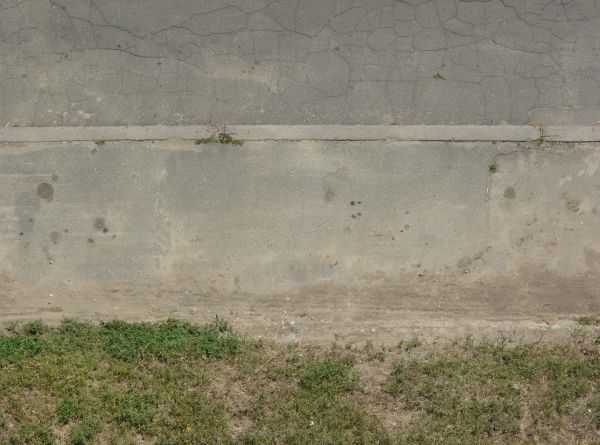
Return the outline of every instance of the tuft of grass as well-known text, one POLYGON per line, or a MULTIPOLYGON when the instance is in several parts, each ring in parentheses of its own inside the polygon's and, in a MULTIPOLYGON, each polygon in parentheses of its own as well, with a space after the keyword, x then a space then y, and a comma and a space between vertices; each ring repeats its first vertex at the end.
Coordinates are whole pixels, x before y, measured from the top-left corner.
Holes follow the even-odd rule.
POLYGON ((40 320, 35 320, 24 324, 21 328, 21 333, 28 336, 38 336, 48 331, 47 326, 43 324, 40 320))
POLYGON ((358 375, 352 371, 352 360, 350 355, 341 359, 335 358, 329 358, 309 364, 305 372, 300 379, 300 387, 310 392, 317 394, 336 395, 356 388, 358 381, 358 375))
POLYGON ((420 347, 423 343, 418 337, 415 337, 413 338, 405 344, 404 349, 405 347, 405 351, 409 351, 416 348, 420 347))
MULTIPOLYGON (((45 422, 34 422, 23 423, 15 433, 16 434, 11 435, 6 443, 10 445, 55 445, 55 441, 52 434, 50 426, 45 422)), ((1 432, 0 434, 0 438, 2 438, 1 432)))
MULTIPOLYGON (((381 345, 381 348, 378 350, 376 350, 372 342, 373 341, 367 341, 362 351, 366 356, 369 361, 377 360, 382 363, 384 362, 386 357, 386 353, 384 345, 381 345)), ((349 348, 347 345, 347 349, 351 349, 351 345, 349 348)))
POLYGON ((216 136, 211 136, 208 138, 204 138, 196 140, 195 143, 197 145, 209 144, 214 143, 218 143, 228 145, 234 145, 241 146, 244 141, 233 138, 230 134, 224 132, 220 133, 216 136))
POLYGON ((488 166, 488 169, 491 174, 492 172, 492 174, 497 172, 498 171, 498 167, 496 163, 493 163, 488 166))
POLYGON ((94 419, 92 419, 81 424, 76 426, 71 430, 70 434, 69 441, 71 445, 83 445, 91 443, 92 439, 97 435, 100 430, 100 425, 98 421, 94 419))
POLYGON ((197 139, 195 142, 196 145, 200 145, 207 144, 216 143, 217 141, 217 140, 214 136, 210 136, 212 137, 206 138, 197 139))
POLYGON ((217 321, 209 325, 201 327, 174 320, 169 320, 163 323, 154 324, 142 323, 129 323, 122 321, 114 321, 102 324, 101 334, 106 338, 105 346, 107 350, 113 357, 126 361, 155 358, 163 360, 168 360, 185 354, 213 359, 232 354, 239 350, 241 343, 241 338, 224 322, 217 321))
POLYGON ((600 317, 592 316, 584 316, 579 318, 578 317, 577 321, 580 326, 600 326, 600 317))
POLYGON ((235 139, 230 135, 226 133, 220 133, 218 136, 218 142, 222 144, 242 145, 243 141, 235 139))
POLYGON ((79 405, 78 401, 72 397, 67 397, 61 401, 57 408, 57 412, 60 423, 65 424, 69 423, 70 420, 77 418, 80 412, 79 405))
POLYGON ((438 80, 445 80, 445 77, 443 76, 438 72, 433 75, 433 79, 438 80))
POLYGON ((99 146, 105 145, 106 140, 95 140, 94 143, 99 146))
POLYGON ((8 336, 0 334, 0 366, 10 363, 18 363, 26 358, 30 358, 44 353, 48 348, 47 342, 38 338, 30 338, 18 334, 8 336))

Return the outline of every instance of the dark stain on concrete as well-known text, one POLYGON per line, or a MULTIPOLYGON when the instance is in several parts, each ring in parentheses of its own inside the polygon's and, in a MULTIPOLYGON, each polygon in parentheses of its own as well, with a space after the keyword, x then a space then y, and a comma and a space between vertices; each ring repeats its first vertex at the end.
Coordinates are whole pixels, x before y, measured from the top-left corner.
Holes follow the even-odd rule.
POLYGON ((95 218, 93 226, 95 230, 99 231, 100 232, 106 233, 109 231, 106 225, 105 219, 102 217, 98 217, 96 218, 95 218))
POLYGON ((59 180, 59 176, 57 174, 53 174, 51 177, 52 181, 57 182, 59 180))
POLYGON ((90 237, 87 239, 88 243, 92 244, 90 243, 94 243, 94 238, 90 237))
POLYGON ((572 197, 567 193, 561 193, 560 197, 565 201, 565 207, 570 211, 574 213, 575 213, 579 212, 581 201, 572 197))
POLYGON ((471 265, 473 260, 468 256, 463 256, 457 263, 457 267, 464 272, 468 271, 468 269, 471 265))
POLYGON ((323 198, 325 202, 330 202, 335 198, 336 194, 335 190, 330 186, 326 185, 324 188, 323 194, 323 198))
POLYGON ((47 202, 51 202, 53 199, 54 193, 54 189, 52 185, 48 183, 40 183, 37 188, 37 196, 42 199, 46 200, 47 202))
POLYGON ((61 235, 58 231, 57 231, 54 230, 49 233, 49 237, 50 241, 54 244, 57 244, 60 239, 61 235))
POLYGON ((580 208, 580 201, 576 199, 571 198, 567 198, 565 202, 565 207, 570 211, 575 213, 579 212, 580 208))
POLYGON ((512 187, 506 187, 504 191, 504 197, 507 199, 512 200, 516 198, 516 190, 512 187))

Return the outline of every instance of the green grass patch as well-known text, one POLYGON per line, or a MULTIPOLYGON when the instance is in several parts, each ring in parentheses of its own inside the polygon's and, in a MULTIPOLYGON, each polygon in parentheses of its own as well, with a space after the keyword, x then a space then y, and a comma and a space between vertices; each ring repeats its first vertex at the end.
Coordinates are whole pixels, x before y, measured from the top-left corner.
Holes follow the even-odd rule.
POLYGON ((156 323, 130 323, 119 321, 93 324, 67 319, 56 328, 38 322, 30 322, 0 335, 0 443, 13 445, 88 444, 129 444, 150 443, 159 445, 200 444, 434 444, 599 443, 600 437, 600 346, 594 343, 596 323, 585 321, 585 332, 578 332, 571 343, 553 345, 463 341, 430 343, 414 337, 392 349, 371 344, 346 348, 271 344, 244 338, 222 320, 202 326, 175 320, 156 323))
POLYGON ((582 326, 600 326, 600 317, 594 316, 585 316, 577 319, 578 324, 582 326))
POLYGON ((469 343, 454 347, 451 353, 443 353, 419 360, 401 360, 396 363, 387 391, 402 402, 408 409, 421 413, 419 426, 404 436, 406 443, 493 443, 500 440, 518 444, 523 438, 527 442, 542 437, 546 440, 551 440, 552 430, 565 429, 576 413, 581 412, 582 402, 595 393, 600 382, 600 356, 597 349, 587 349, 583 354, 575 348, 562 346, 547 347, 526 345, 509 348, 500 343, 487 343, 475 346, 469 343), (524 417, 529 423, 523 432, 524 417))

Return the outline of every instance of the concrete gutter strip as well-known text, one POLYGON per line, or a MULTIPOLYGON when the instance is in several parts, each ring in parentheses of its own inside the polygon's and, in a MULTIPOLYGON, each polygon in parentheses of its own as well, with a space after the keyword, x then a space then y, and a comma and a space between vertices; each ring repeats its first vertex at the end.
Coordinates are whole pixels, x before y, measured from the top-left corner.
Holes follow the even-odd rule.
POLYGON ((588 127, 566 126, 551 126, 544 128, 543 132, 545 141, 558 142, 593 142, 600 141, 600 125, 598 126, 588 127))
POLYGON ((539 140, 542 134, 545 140, 556 142, 587 142, 600 141, 600 127, 549 127, 545 129, 529 126, 429 125, 400 126, 390 125, 251 125, 209 126, 204 125, 172 126, 157 125, 153 126, 50 127, 10 127, 0 128, 0 142, 43 142, 88 141, 98 140, 111 141, 131 140, 135 141, 152 140, 186 139, 191 140, 206 138, 224 131, 241 140, 286 140, 290 141, 311 140, 334 141, 382 141, 387 140, 410 141, 499 141, 522 142, 539 140))
POLYGON ((0 129, 0 141, 5 142, 52 142, 75 141, 93 141, 97 140, 110 141, 132 140, 134 141, 180 139, 199 139, 208 137, 216 131, 206 126, 169 126, 158 125, 154 126, 110 126, 88 127, 9 127, 0 129))
POLYGON ((392 140, 411 141, 488 141, 492 140, 505 141, 526 141, 537 140, 540 135, 539 131, 536 127, 522 126, 431 125, 400 126, 388 125, 322 125, 273 126, 267 125, 240 126, 227 127, 228 131, 243 140, 289 140, 362 141, 392 140))

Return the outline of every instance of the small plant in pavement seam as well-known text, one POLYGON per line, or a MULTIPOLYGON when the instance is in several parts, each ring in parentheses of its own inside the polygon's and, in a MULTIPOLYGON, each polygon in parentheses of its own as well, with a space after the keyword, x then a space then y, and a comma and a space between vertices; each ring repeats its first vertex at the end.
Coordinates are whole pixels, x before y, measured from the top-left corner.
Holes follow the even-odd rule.
POLYGON ((226 145, 237 145, 239 146, 243 144, 243 141, 234 138, 229 134, 224 132, 220 133, 216 136, 211 136, 208 138, 204 138, 196 140, 195 143, 197 145, 209 144, 214 143, 218 143, 226 145))
POLYGON ((210 136, 212 137, 206 138, 197 139, 195 142, 196 145, 200 145, 214 143, 216 142, 216 138, 213 137, 215 136, 210 136))

